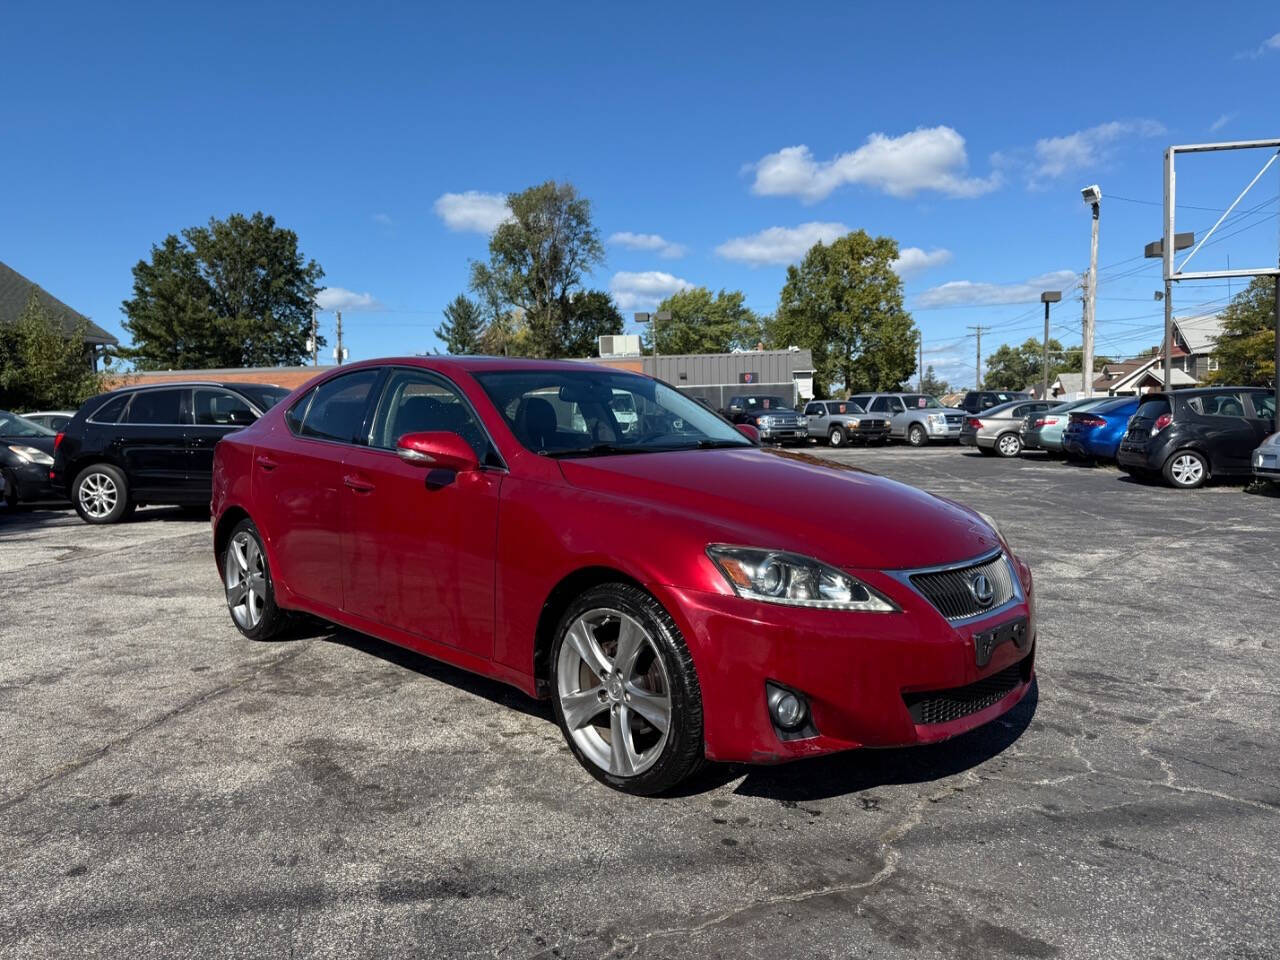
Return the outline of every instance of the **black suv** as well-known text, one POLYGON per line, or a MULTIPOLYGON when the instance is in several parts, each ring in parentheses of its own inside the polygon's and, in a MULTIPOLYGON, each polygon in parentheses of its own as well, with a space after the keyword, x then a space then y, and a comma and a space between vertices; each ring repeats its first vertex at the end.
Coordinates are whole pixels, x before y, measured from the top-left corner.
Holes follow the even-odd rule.
POLYGON ((995 390, 974 390, 966 393, 959 407, 970 414, 975 414, 995 406, 1018 400, 1028 400, 1032 398, 1030 393, 1019 391, 995 390))
POLYGON ((50 479, 64 488, 83 520, 96 525, 124 520, 140 504, 209 505, 214 445, 228 433, 252 423, 290 391, 272 385, 240 383, 184 382, 122 388, 87 400, 58 437, 50 479))
POLYGON ((789 442, 808 443, 807 419, 781 397, 770 395, 737 395, 731 397, 723 415, 734 424, 746 424, 756 427, 759 432, 761 442, 789 442))
POLYGON ((1189 489, 1199 487, 1211 476, 1247 476, 1252 474, 1251 453, 1275 429, 1275 397, 1269 390, 1243 387, 1220 387, 1181 390, 1147 395, 1131 419, 1116 456, 1121 469, 1133 475, 1153 477, 1160 475, 1175 488, 1189 489))

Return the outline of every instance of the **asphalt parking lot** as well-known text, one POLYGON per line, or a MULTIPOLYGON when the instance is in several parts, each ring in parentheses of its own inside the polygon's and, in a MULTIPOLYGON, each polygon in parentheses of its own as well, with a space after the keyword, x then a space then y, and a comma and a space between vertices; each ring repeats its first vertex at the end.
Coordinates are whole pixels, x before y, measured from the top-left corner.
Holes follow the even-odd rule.
POLYGON ((1131 482, 1112 469, 1073 467, 1029 458, 1005 463, 950 448, 845 450, 830 455, 962 500, 995 516, 1036 573, 1040 619, 1039 686, 1018 710, 991 726, 938 747, 850 754, 775 768, 714 767, 676 797, 637 799, 606 791, 576 765, 545 707, 505 688, 349 632, 318 629, 286 641, 252 644, 232 628, 210 556, 208 523, 168 510, 144 510, 122 527, 87 528, 71 512, 34 509, 0 516, 0 956, 663 957, 1280 957, 1280 499, 1226 485, 1185 493, 1131 482))

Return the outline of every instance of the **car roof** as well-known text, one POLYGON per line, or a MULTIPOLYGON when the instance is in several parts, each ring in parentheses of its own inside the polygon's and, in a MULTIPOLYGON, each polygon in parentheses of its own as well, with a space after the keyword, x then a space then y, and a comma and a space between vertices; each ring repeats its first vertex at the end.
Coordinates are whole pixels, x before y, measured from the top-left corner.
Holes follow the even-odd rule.
POLYGON ((980 412, 983 415, 988 415, 1001 413, 1016 406, 1027 402, 1027 397, 1021 397, 989 408, 980 412))
POLYGON ((145 390, 172 388, 183 388, 199 386, 210 386, 234 390, 249 388, 287 389, 276 384, 240 381, 192 380, 179 380, 154 383, 147 383, 129 384, 114 388, 99 396, 110 396, 118 393, 145 390))
POLYGON ((1117 409, 1131 402, 1136 403, 1142 398, 1135 396, 1125 396, 1121 397, 1115 397, 1101 403, 1093 409, 1100 412, 1108 412, 1112 410, 1117 409))

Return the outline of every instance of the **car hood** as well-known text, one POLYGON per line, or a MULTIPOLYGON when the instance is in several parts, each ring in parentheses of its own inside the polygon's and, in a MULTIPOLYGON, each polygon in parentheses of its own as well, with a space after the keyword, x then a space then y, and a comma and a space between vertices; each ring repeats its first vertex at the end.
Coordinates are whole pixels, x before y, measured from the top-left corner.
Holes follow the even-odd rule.
POLYGON ((740 450, 705 450, 610 456, 560 462, 565 480, 576 488, 672 511, 682 524, 702 523, 707 537, 726 542, 796 551, 838 565, 866 569, 903 569, 938 565, 973 559, 1001 545, 994 533, 968 509, 915 488, 854 467, 802 453, 751 448, 740 450))
POLYGON ((54 443, 56 438, 52 436, 0 436, 0 442, 8 446, 28 446, 42 451, 50 455, 54 453, 54 443))

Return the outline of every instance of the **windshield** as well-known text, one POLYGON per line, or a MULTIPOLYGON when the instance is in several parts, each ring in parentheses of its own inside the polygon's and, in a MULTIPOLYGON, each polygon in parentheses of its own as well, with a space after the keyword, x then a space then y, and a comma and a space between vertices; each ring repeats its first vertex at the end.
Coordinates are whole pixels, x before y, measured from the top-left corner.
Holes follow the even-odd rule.
POLYGON ((795 408, 786 401, 779 397, 767 395, 751 396, 742 397, 740 404, 743 409, 748 412, 768 411, 795 412, 795 408))
POLYGON ((56 432, 17 415, 6 411, 0 411, 0 436, 17 437, 32 437, 55 436, 56 432))
POLYGON ((289 390, 273 386, 243 385, 237 383, 236 388, 253 402, 261 411, 265 412, 290 394, 289 390))
POLYGON ((929 395, 915 394, 903 394, 900 398, 908 409, 943 409, 943 405, 934 397, 929 395))
POLYGON ((630 373, 590 369, 576 370, 534 369, 478 373, 474 376, 524 447, 542 455, 561 457, 654 452, 715 447, 752 447, 751 442, 717 415, 664 383, 630 373))

